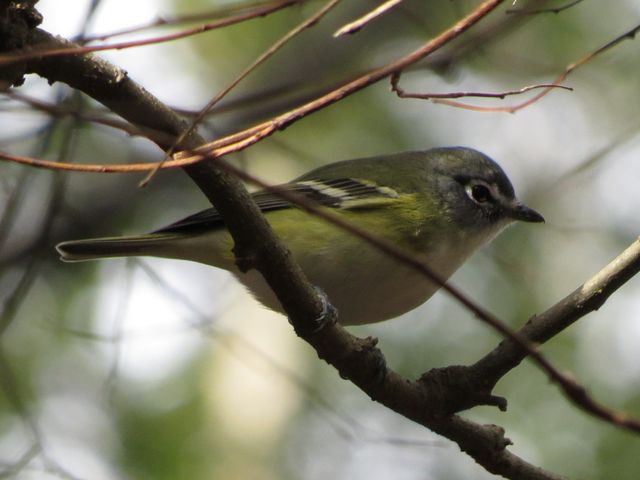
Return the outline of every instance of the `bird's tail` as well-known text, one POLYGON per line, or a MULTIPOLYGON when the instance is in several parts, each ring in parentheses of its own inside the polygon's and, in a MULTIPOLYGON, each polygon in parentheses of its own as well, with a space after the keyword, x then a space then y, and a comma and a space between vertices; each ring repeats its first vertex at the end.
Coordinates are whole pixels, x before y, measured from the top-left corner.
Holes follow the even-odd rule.
POLYGON ((60 255, 62 260, 66 262, 75 262, 105 258, 136 256, 165 256, 161 254, 166 250, 167 242, 171 240, 175 240, 175 235, 167 234, 149 234, 145 235, 125 237, 113 237, 67 241, 58 244, 56 248, 60 255))

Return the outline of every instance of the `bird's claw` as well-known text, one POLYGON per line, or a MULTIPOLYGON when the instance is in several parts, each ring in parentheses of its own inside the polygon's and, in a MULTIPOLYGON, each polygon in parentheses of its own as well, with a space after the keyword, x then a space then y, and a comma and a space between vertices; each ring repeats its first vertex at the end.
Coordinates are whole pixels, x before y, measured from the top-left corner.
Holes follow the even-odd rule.
POLYGON ((309 331, 310 334, 316 334, 329 325, 334 325, 337 321, 338 315, 338 311, 331 303, 326 293, 318 286, 313 286, 322 304, 322 311, 312 322, 313 326, 309 331))

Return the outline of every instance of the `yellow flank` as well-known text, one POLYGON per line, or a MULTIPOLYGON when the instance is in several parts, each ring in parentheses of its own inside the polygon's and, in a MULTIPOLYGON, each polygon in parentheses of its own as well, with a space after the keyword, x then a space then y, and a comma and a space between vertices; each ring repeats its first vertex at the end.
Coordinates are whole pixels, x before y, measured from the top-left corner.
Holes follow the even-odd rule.
MULTIPOLYGON (((404 249, 419 253, 429 251, 430 246, 435 246, 451 227, 446 220, 448 215, 435 215, 437 208, 419 208, 419 202, 425 202, 424 198, 416 198, 416 194, 404 194, 395 198, 381 197, 353 201, 352 205, 339 208, 323 207, 330 214, 337 215, 347 222, 364 231, 379 235, 382 231, 385 239, 404 249), (430 212, 433 216, 428 216, 423 212, 430 212)), ((353 256, 355 264, 373 260, 372 255, 379 255, 375 247, 369 246, 361 239, 344 231, 341 227, 331 224, 328 220, 296 208, 287 208, 265 212, 265 216, 277 235, 298 261, 308 265, 317 262, 329 263, 353 256)), ((199 236, 185 237, 171 247, 164 246, 162 256, 173 258, 185 258, 205 263, 236 272, 232 238, 226 229, 219 228, 199 236)), ((324 268, 334 268, 326 264, 324 268)))
MULTIPOLYGON (((423 249, 434 226, 424 214, 425 209, 418 209, 415 194, 391 198, 378 198, 354 200, 352 205, 346 204, 341 208, 323 208, 331 214, 338 215, 351 224, 367 232, 384 232, 385 238, 401 247, 418 251, 423 249)), ((266 218, 276 233, 296 255, 296 251, 307 252, 338 249, 343 251, 351 247, 360 247, 362 241, 325 219, 297 209, 283 209, 266 213, 266 218), (312 236, 308 231, 301 231, 301 228, 314 231, 312 236)))

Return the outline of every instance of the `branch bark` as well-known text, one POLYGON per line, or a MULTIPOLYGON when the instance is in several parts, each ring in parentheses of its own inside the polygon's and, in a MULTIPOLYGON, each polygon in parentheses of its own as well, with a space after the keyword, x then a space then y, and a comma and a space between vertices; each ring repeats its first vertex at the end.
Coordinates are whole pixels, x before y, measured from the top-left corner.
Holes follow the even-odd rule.
MULTIPOLYGON (((640 240, 637 239, 618 256, 595 275, 571 293, 541 314, 533 316, 519 331, 522 336, 538 344, 542 344, 550 339, 586 315, 599 309, 611 295, 640 271, 640 240)), ((519 365, 528 354, 511 340, 505 339, 496 348, 470 367, 475 374, 485 378, 494 385, 501 378, 511 370, 519 365)))

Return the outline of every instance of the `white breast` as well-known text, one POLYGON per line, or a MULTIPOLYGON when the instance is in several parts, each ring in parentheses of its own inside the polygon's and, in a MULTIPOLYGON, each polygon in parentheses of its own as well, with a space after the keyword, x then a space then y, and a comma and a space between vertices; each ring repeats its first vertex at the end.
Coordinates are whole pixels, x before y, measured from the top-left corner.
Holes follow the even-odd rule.
MULTIPOLYGON (((311 283, 321 288, 328 296, 330 301, 337 309, 340 323, 347 325, 373 323, 396 317, 417 307, 429 299, 439 287, 414 268, 404 265, 369 246, 363 246, 357 257, 352 259, 350 269, 344 270, 330 255, 319 253, 301 256, 298 260, 311 283)), ((475 248, 451 248, 443 247, 426 261, 429 267, 446 279, 462 264, 475 248)), ((245 274, 234 272, 238 279, 266 306, 277 311, 282 311, 279 302, 260 274, 254 270, 245 274)))
MULTIPOLYGON (((340 323, 347 325, 373 323, 396 317, 417 307, 429 299, 439 287, 414 268, 401 263, 362 241, 352 237, 337 244, 331 241, 325 242, 325 247, 317 250, 292 251, 293 256, 299 263, 311 283, 321 288, 328 296, 331 303, 337 308, 340 323)), ((192 260, 224 268, 232 272, 253 294, 263 305, 282 313, 282 308, 275 295, 258 272, 254 270, 244 273, 238 271, 233 262, 228 234, 213 233, 187 238, 182 242, 172 242, 172 249, 165 252, 162 256, 192 260), (230 246, 210 248, 217 242, 224 242, 230 246), (229 253, 224 258, 213 253, 222 251, 229 253)), ((458 234, 453 238, 442 238, 439 247, 429 247, 430 254, 421 258, 436 273, 446 280, 479 247, 495 236, 505 225, 499 225, 480 233, 467 236, 458 234)))

